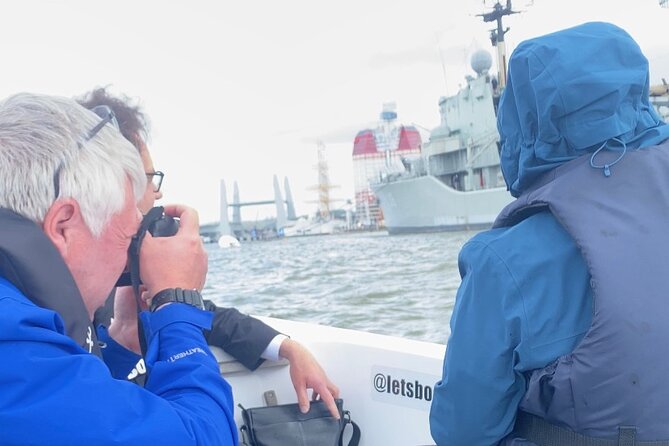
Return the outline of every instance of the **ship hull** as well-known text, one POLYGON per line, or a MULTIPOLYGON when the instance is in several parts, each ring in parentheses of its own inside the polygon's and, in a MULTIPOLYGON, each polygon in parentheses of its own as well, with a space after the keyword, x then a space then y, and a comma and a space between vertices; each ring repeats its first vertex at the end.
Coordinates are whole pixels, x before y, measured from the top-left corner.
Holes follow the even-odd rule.
POLYGON ((513 198, 505 188, 493 188, 464 192, 453 189, 431 175, 396 180, 392 182, 376 184, 373 189, 383 212, 385 226, 390 234, 471 230, 489 229, 498 214, 513 198))

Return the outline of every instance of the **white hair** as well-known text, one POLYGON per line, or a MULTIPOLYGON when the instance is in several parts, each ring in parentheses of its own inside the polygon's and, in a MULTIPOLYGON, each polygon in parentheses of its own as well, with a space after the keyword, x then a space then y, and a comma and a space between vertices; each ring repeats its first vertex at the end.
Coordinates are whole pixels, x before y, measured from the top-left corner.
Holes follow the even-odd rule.
POLYGON ((89 132, 102 121, 100 117, 68 98, 22 93, 9 97, 0 103, 0 207, 5 207, 41 225, 47 212, 56 199, 70 197, 78 202, 84 220, 94 236, 98 237, 112 216, 123 208, 125 200, 126 180, 130 180, 136 202, 144 193, 147 181, 138 150, 116 130, 111 123, 106 125, 92 138, 88 139, 89 132), (55 177, 58 171, 60 192, 56 198, 55 177))

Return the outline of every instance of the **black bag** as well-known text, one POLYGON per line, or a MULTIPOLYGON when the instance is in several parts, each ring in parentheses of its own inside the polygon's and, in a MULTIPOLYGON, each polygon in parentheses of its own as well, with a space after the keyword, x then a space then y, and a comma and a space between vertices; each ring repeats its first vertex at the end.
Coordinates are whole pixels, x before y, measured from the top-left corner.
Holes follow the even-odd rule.
POLYGON ((347 446, 358 446, 360 438, 360 429, 350 418, 350 413, 343 410, 343 400, 335 399, 340 416, 340 420, 336 420, 329 411, 323 401, 311 401, 310 410, 305 414, 301 413, 298 404, 290 404, 251 408, 247 409, 240 405, 244 422, 241 428, 242 436, 242 445, 253 446, 342 446, 344 430, 347 424, 352 424, 353 434, 347 446))

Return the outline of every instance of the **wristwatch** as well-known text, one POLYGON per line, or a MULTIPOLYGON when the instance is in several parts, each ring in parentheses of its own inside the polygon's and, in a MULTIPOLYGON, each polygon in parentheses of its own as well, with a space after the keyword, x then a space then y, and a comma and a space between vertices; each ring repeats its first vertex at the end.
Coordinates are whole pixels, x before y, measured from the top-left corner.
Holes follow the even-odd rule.
POLYGON ((172 302, 183 303, 188 304, 200 309, 204 309, 204 303, 201 294, 195 289, 168 288, 157 293, 152 300, 150 310, 153 312, 162 305, 172 302))

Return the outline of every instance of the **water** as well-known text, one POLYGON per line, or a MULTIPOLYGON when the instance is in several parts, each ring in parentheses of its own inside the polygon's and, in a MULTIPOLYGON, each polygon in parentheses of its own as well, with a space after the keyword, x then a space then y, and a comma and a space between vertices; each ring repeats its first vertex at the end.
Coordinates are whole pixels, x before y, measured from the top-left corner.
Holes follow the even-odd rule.
POLYGON ((434 342, 445 343, 449 333, 448 325, 454 302, 455 294, 460 281, 457 268, 457 256, 462 244, 474 234, 471 232, 391 236, 381 233, 347 234, 332 236, 292 238, 266 242, 247 243, 236 249, 221 249, 215 244, 208 244, 209 272, 205 296, 221 306, 233 306, 246 313, 341 327, 434 342))

